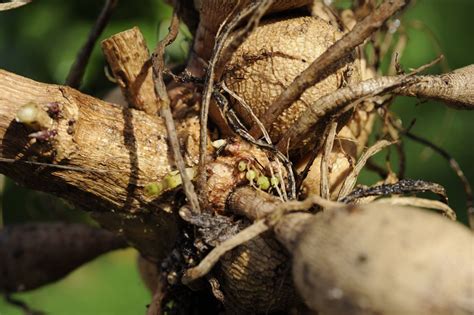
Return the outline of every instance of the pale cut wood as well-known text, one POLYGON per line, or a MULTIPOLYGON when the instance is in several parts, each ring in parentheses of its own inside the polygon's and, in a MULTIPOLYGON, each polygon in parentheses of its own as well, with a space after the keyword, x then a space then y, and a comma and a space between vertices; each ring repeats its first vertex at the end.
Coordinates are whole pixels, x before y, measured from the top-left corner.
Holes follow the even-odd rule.
POLYGON ((101 45, 104 54, 115 78, 130 107, 143 111, 151 115, 156 115, 157 111, 156 100, 151 69, 150 54, 143 36, 138 27, 121 32, 110 37, 103 41, 101 45))

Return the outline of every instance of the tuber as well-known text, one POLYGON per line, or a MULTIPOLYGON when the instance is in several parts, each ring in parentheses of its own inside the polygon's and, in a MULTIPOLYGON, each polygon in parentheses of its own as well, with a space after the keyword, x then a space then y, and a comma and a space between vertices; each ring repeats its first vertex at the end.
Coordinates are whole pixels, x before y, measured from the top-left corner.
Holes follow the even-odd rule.
POLYGON ((473 260, 474 236, 467 228, 433 213, 413 207, 391 206, 375 203, 359 206, 351 205, 336 209, 329 209, 315 215, 310 220, 306 215, 296 214, 290 215, 280 223, 276 230, 277 236, 293 255, 293 278, 299 293, 309 307, 326 315, 361 314, 415 314, 419 315, 454 314, 465 315, 474 313, 474 275, 473 260))
MULTIPOLYGON (((226 85, 246 102, 260 119, 278 95, 315 59, 343 35, 338 29, 321 19, 313 17, 296 17, 266 21, 261 24, 236 51, 225 68, 223 76, 226 85), (278 38, 272 35, 279 34, 278 38), (267 39, 271 37, 271 42, 267 39)), ((299 100, 295 102, 276 119, 268 130, 272 140, 276 141, 296 120, 303 111, 312 103, 322 96, 336 90, 345 79, 343 74, 347 67, 343 67, 339 71, 330 75, 323 81, 305 91, 299 100)), ((248 126, 252 126, 254 122, 250 114, 237 101, 234 105, 237 112, 248 126)), ((358 71, 355 65, 351 65, 353 79, 358 80, 358 71)))

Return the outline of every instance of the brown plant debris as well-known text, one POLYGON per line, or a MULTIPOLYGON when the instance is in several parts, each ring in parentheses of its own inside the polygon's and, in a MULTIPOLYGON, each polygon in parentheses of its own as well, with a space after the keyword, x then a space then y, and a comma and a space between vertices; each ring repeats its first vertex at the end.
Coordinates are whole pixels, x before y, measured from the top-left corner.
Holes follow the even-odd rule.
POLYGON ((439 184, 421 180, 403 179, 394 184, 385 184, 369 187, 362 187, 354 189, 350 194, 340 200, 342 203, 352 203, 358 199, 370 196, 385 196, 401 194, 414 194, 422 192, 432 192, 438 196, 440 200, 447 204, 448 202, 448 198, 445 189, 439 184))

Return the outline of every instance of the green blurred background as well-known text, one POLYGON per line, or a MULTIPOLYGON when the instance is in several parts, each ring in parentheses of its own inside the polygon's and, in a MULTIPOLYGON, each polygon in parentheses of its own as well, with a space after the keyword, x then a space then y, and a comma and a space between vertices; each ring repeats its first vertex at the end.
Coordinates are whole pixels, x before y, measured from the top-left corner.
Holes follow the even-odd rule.
MULTIPOLYGON (((59 84, 63 83, 76 54, 101 8, 103 1, 77 1, 41 0, 12 11, 0 12, 0 68, 40 81, 59 84)), ((150 295, 141 283, 135 265, 136 253, 131 249, 106 255, 74 272, 62 281, 28 293, 16 295, 31 305, 52 315, 73 314, 144 314, 150 295)), ((474 28, 471 21, 474 8, 474 0, 417 0, 403 17, 402 23, 407 30, 409 41, 401 62, 405 68, 416 67, 431 61, 441 52, 446 56, 447 66, 453 69, 474 63, 474 28)), ((407 98, 398 98, 393 108, 406 124, 416 118, 417 122, 412 131, 429 139, 444 148, 454 156, 463 168, 470 182, 474 183, 473 150, 474 129, 472 125, 474 113, 450 110, 438 103, 423 103, 407 98)), ((48 220, 89 221, 86 215, 65 202, 51 196, 19 187, 9 180, 0 179, 1 206, 4 224, 48 220)), ((171 8, 157 0, 120 1, 111 22, 103 34, 102 38, 135 26, 139 26, 151 48, 166 31, 171 8)), ((406 139, 405 146, 407 153, 407 177, 437 182, 447 187, 452 207, 456 209, 461 221, 465 222, 465 197, 459 180, 448 166, 447 162, 427 149, 406 139)), ((99 47, 96 47, 85 76, 83 90, 87 93, 101 97, 114 85, 106 79, 104 72, 104 60, 99 47)), ((180 39, 168 50, 168 61, 181 62, 189 45, 189 35, 184 29, 180 39)), ((0 315, 21 314, 18 310, 7 305, 0 298, 0 315)), ((361 179, 361 183, 372 184, 378 179, 374 174, 365 172, 361 179)), ((440 73, 444 67, 438 65, 429 70, 433 73, 440 73)), ((384 155, 380 154, 378 161, 383 163, 384 155)))

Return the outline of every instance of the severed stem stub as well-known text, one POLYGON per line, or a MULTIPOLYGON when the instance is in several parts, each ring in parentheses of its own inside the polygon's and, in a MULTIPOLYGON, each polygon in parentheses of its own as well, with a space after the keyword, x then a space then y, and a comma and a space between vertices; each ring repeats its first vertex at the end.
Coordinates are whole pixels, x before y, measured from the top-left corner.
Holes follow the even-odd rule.
POLYGON ((103 52, 111 69, 112 73, 118 84, 130 107, 132 107, 152 115, 156 115, 156 100, 152 75, 152 70, 150 69, 151 61, 149 58, 150 53, 144 38, 138 27, 135 27, 114 35, 104 40, 101 44, 103 52))

